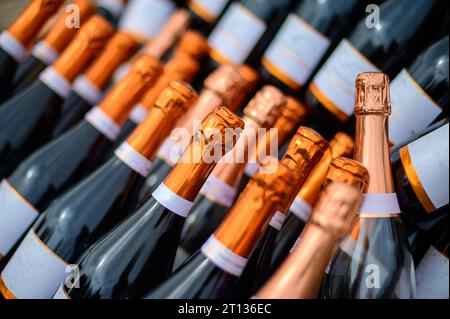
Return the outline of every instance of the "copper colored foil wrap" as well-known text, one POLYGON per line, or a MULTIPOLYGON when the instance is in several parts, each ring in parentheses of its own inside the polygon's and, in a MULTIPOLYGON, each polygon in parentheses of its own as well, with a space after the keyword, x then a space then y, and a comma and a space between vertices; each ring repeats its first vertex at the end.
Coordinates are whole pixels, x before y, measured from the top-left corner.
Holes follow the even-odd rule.
POLYGON ((297 173, 294 181, 296 184, 294 191, 280 207, 279 211, 286 214, 299 189, 301 188, 307 177, 315 166, 322 158, 329 147, 328 142, 319 134, 310 128, 304 127, 300 127, 291 141, 285 154, 281 161, 283 163, 297 173))
POLYGON ((55 14, 64 2, 64 0, 33 0, 15 22, 8 29, 9 33, 25 46, 31 45, 41 28, 53 14, 55 14))
POLYGON ((198 32, 190 30, 188 30, 182 37, 174 50, 173 55, 175 58, 179 53, 185 54, 198 61, 199 61, 208 55, 210 49, 206 38, 198 32))
POLYGON ((164 55, 170 49, 180 36, 184 33, 188 26, 190 21, 190 16, 188 12, 183 9, 179 9, 172 15, 157 36, 144 47, 140 53, 140 55, 149 55, 157 59, 161 59, 164 55))
POLYGON ((305 228, 301 240, 298 245, 274 275, 257 294, 257 298, 266 299, 312 299, 317 297, 323 278, 324 271, 332 256, 334 248, 351 228, 362 200, 361 192, 353 187, 339 183, 334 183, 329 185, 314 210, 310 221, 305 228))
POLYGON ((254 93, 261 78, 260 74, 254 69, 247 65, 242 65, 238 67, 238 71, 244 80, 244 84, 241 88, 241 93, 236 96, 233 100, 229 106, 230 110, 236 111, 242 107, 254 93))
POLYGON ((64 51, 53 65, 54 68, 69 81, 73 81, 91 60, 106 44, 108 40, 113 34, 113 30, 110 24, 103 18, 99 16, 94 16, 87 21, 81 28, 72 42, 64 51))
POLYGON ((185 55, 180 54, 176 57, 172 58, 164 67, 163 74, 159 78, 155 84, 143 97, 140 102, 145 108, 150 109, 152 108, 159 95, 167 86, 171 82, 176 80, 180 80, 186 82, 190 82, 198 71, 199 71, 200 67, 199 63, 191 58, 185 55))
POLYGON ((215 233, 216 239, 233 252, 245 258, 249 257, 257 241, 264 233, 270 219, 280 204, 287 200, 287 197, 294 191, 295 185, 295 172, 286 165, 279 163, 276 173, 270 174, 261 174, 257 173, 249 182, 215 233))
POLYGON ((385 74, 377 72, 372 72, 368 73, 359 74, 356 80, 355 109, 355 115, 380 115, 389 116, 391 112, 390 91, 390 84, 389 77, 385 74))
POLYGON ((195 100, 197 96, 194 89, 188 84, 180 81, 172 81, 169 85, 160 95, 157 100, 154 107, 149 113, 145 120, 140 124, 128 139, 127 143, 144 156, 152 161, 159 146, 170 133, 178 118, 185 113, 195 100))
POLYGON ((225 146, 234 146, 238 137, 234 134, 226 134, 231 130, 243 129, 244 125, 243 121, 232 112, 224 107, 220 107, 214 112, 207 116, 202 122, 199 129, 193 137, 190 146, 184 153, 181 159, 165 180, 164 184, 180 196, 189 201, 193 202, 198 193, 215 165, 217 161, 210 161, 212 151, 218 159, 228 151, 225 146), (221 154, 215 154, 218 150, 221 154))
POLYGON ((244 109, 244 114, 248 117, 252 119, 256 122, 262 127, 269 128, 274 124, 276 120, 281 114, 282 110, 286 105, 287 101, 285 96, 280 90, 273 86, 265 86, 259 91, 258 91, 254 97, 244 109))
POLYGON ((281 114, 273 126, 273 128, 278 129, 278 143, 280 147, 284 144, 300 125, 306 121, 307 113, 307 109, 301 102, 290 96, 288 96, 286 105, 283 109, 281 114))
POLYGON ((127 60, 128 60, 138 47, 138 43, 133 38, 127 34, 119 31, 108 41, 107 45, 85 72, 85 76, 100 89, 104 88, 109 82, 113 74, 118 67, 127 60))
POLYGON ((370 179, 368 170, 359 162, 354 160, 342 157, 339 157, 334 159, 330 166, 330 168, 323 185, 324 188, 329 184, 333 182, 338 182, 346 184, 356 188, 357 189, 362 192, 369 184, 370 179))
MULTIPOLYGON (((79 29, 77 28, 69 28, 66 26, 67 20, 73 13, 71 12, 65 12, 57 21, 50 31, 45 37, 43 41, 50 47, 57 52, 61 53, 69 44, 75 36, 79 29)), ((88 0, 77 0, 72 3, 79 8, 80 18, 81 25, 83 25, 88 19, 96 10, 93 4, 88 0)))
POLYGON ((300 198, 308 203, 312 207, 313 207, 319 195, 323 181, 326 177, 333 159, 340 157, 352 157, 354 148, 354 143, 352 138, 344 132, 338 132, 329 144, 329 148, 325 153, 321 160, 316 165, 311 172, 297 195, 300 198))
POLYGON ((134 63, 130 72, 125 78, 118 82, 107 96, 103 100, 99 106, 106 114, 118 124, 122 126, 128 118, 128 114, 148 87, 152 85, 161 72, 162 67, 158 60, 147 56, 143 56, 134 63))

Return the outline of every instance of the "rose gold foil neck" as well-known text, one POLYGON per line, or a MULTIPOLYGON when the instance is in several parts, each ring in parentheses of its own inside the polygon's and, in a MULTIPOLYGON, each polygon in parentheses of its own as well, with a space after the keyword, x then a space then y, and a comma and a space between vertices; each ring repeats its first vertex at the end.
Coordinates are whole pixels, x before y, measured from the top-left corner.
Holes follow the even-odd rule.
POLYGON ((268 128, 272 126, 280 115, 287 102, 285 95, 278 89, 272 86, 265 86, 259 91, 258 91, 254 97, 244 109, 244 114, 252 119, 260 125, 260 126, 268 128))
POLYGON ((369 173, 367 169, 359 162, 354 160, 342 157, 338 157, 333 160, 326 178, 324 185, 327 185, 331 182, 339 182, 347 184, 356 187, 359 191, 364 191, 369 184, 369 173))
POLYGON ((355 115, 369 115, 371 114, 376 115, 390 116, 391 111, 390 92, 389 77, 385 74, 378 72, 369 72, 365 73, 359 74, 356 80, 355 109, 355 115))
POLYGON ((99 16, 94 16, 87 21, 81 28, 72 42, 63 52, 53 66, 56 70, 68 80, 71 81, 78 75, 91 60, 106 44, 113 33, 113 29, 107 20, 99 16))
POLYGON ((25 46, 29 46, 33 41, 39 32, 41 28, 53 14, 55 14, 64 2, 64 0, 33 0, 15 22, 10 26, 8 30, 12 36, 13 36, 25 46))
MULTIPOLYGON (((50 31, 45 37, 44 42, 56 51, 61 53, 70 42, 76 34, 78 30, 77 28, 67 28, 67 19, 74 13, 69 11, 68 11, 59 18, 56 23, 50 31)), ((73 2, 79 9, 80 16, 79 17, 82 24, 95 12, 95 6, 88 0, 77 0, 73 2)))
POLYGON ((230 65, 223 65, 213 72, 205 79, 204 84, 204 88, 213 92, 223 99, 223 104, 227 106, 232 103, 235 98, 241 93, 241 89, 245 84, 245 80, 240 73, 238 69, 230 65))
POLYGON ((151 41, 143 48, 142 53, 146 54, 158 59, 161 59, 164 55, 177 40, 180 34, 184 32, 188 26, 190 20, 190 16, 186 9, 179 9, 173 14, 171 16, 168 21, 153 41, 151 41))
POLYGON ((355 222, 356 214, 362 202, 362 196, 361 191, 354 187, 343 183, 333 182, 327 186, 317 204, 311 218, 311 224, 319 227, 331 236, 339 240, 343 239, 351 230, 355 222))
POLYGON ((162 67, 161 63, 157 60, 151 57, 143 56, 136 61, 132 66, 130 74, 138 74, 142 78, 144 82, 154 81, 157 77, 162 71, 162 67))
POLYGON ((339 154, 338 156, 344 156, 352 157, 354 150, 354 141, 352 137, 351 137, 347 134, 343 132, 337 132, 333 138, 330 142, 330 148, 333 154, 333 158, 336 157, 335 154, 339 154))
POLYGON ((180 53, 183 53, 191 57, 196 60, 200 60, 209 54, 209 46, 206 38, 198 32, 190 30, 188 30, 182 37, 179 42, 174 52, 174 56, 180 53))

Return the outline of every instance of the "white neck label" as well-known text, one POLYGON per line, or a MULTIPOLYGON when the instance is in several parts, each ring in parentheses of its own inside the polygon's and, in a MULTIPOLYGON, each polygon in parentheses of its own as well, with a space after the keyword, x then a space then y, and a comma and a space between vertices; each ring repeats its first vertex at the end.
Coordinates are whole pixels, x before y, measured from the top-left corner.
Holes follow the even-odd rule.
POLYGON ((218 267, 228 273, 237 277, 241 275, 247 263, 247 259, 235 253, 226 247, 225 247, 213 234, 202 247, 201 252, 212 262, 218 267))
POLYGON ((141 104, 137 104, 132 110, 130 114, 129 119, 133 122, 138 125, 142 123, 145 119, 147 117, 148 113, 149 112, 147 108, 141 104))
POLYGON ((123 142, 120 146, 115 152, 115 155, 123 162, 133 170, 139 174, 144 177, 148 177, 152 164, 153 163, 132 147, 126 142, 123 142))
POLYGON ((382 194, 364 194, 363 202, 361 207, 359 213, 361 217, 381 217, 400 214, 401 212, 396 193, 386 193, 382 194))
POLYGON ((39 79, 47 86, 59 96, 65 100, 69 95, 71 90, 71 83, 55 69, 53 67, 49 67, 41 73, 39 79))
POLYGON ((31 229, 13 255, 1 274, 1 278, 4 286, 0 289, 7 292, 11 295, 18 299, 51 299, 59 287, 68 275, 67 269, 69 265, 46 246, 39 238, 32 228, 31 229))
POLYGON ((0 35, 0 47, 8 53, 11 57, 15 59, 18 63, 23 62, 27 55, 27 50, 23 44, 14 37, 7 31, 3 31, 0 35))
POLYGON ((111 141, 115 141, 120 133, 121 127, 112 119, 100 108, 96 106, 94 107, 86 114, 85 119, 87 121, 111 141))
POLYGON ((38 43, 33 47, 32 54, 47 65, 52 65, 57 59, 59 55, 59 53, 52 48, 44 41, 41 41, 38 43))
POLYGON ((268 224, 277 230, 280 230, 286 218, 286 215, 278 211, 276 211, 268 224))
POLYGON ((223 206, 228 208, 232 206, 234 199, 236 195, 236 189, 220 179, 215 176, 211 174, 206 181, 200 192, 203 195, 209 198, 212 197, 212 200, 223 206))
POLYGON ((10 185, 5 178, 0 185, 0 255, 5 256, 17 242, 36 219, 39 215, 39 212, 29 203, 10 185))
POLYGON ((75 81, 73 87, 73 91, 74 91, 92 106, 97 104, 102 100, 103 96, 103 95, 102 91, 85 76, 81 74, 75 81))
POLYGON ((312 209, 311 205, 298 196, 296 196, 296 197, 292 204, 291 205, 289 210, 296 216, 304 222, 306 223, 308 220, 313 208, 312 209))
POLYGON ((184 218, 187 216, 193 205, 193 203, 185 199, 174 192, 163 183, 161 183, 158 187, 151 195, 162 205, 168 209, 172 212, 184 218))

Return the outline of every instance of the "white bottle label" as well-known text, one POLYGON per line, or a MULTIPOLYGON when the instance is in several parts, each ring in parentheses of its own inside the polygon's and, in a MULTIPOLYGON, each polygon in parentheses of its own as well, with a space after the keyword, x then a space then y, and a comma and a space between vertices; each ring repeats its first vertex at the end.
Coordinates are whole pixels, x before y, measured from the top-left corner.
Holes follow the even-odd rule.
POLYGON ((348 40, 344 39, 335 50, 314 78, 310 88, 312 92, 318 100, 341 120, 345 120, 354 113, 355 82, 358 74, 365 72, 376 72, 380 70, 375 66, 355 48, 348 40))
POLYGON ((423 205, 425 202, 431 202, 430 208, 425 203, 425 209, 430 212, 449 204, 449 124, 447 124, 413 142, 403 149, 400 152, 405 171, 417 196, 423 205), (410 160, 410 166, 405 160, 403 152, 406 152, 410 160), (421 198, 425 196, 428 198, 421 198))
POLYGON ((121 127, 112 119, 100 108, 96 106, 94 107, 86 114, 85 119, 100 132, 112 141, 115 141, 120 133, 121 127))
POLYGON ((104 8, 108 9, 115 18, 119 17, 122 13, 125 6, 124 0, 98 0, 98 6, 104 7, 104 8))
POLYGON ((306 223, 308 220, 313 208, 312 209, 311 205, 298 196, 296 196, 289 210, 296 216, 301 220, 306 223))
POLYGON ((269 225, 276 229, 276 230, 280 230, 286 218, 286 215, 278 211, 276 211, 276 212, 271 219, 269 223, 269 225))
POLYGON ((36 219, 39 215, 39 212, 29 203, 4 179, 0 185, 0 255, 6 255, 36 219))
POLYGON ((330 45, 330 40, 323 35, 295 14, 290 14, 286 20, 264 56, 262 63, 268 71, 292 88, 297 89, 301 87, 309 78, 330 45))
POLYGON ((55 295, 54 295, 52 299, 61 299, 66 300, 71 299, 67 294, 65 291, 64 284, 61 284, 55 295))
POLYGON ((222 244, 213 234, 202 247, 201 252, 212 262, 218 267, 228 273, 237 277, 241 275, 247 263, 247 259, 235 253, 222 244))
POLYGON ((214 22, 223 10, 228 1, 229 0, 190 0, 189 7, 200 16, 207 21, 210 22, 214 22))
POLYGON ((47 65, 52 65, 57 59, 59 55, 60 54, 51 47, 44 41, 41 41, 38 43, 33 47, 32 54, 47 65))
POLYGON ((133 170, 142 176, 147 177, 150 171, 151 165, 152 167, 152 162, 132 147, 126 142, 123 142, 120 146, 115 152, 115 155, 123 162, 133 170))
POLYGON ((2 283, 4 284, 3 290, 5 289, 18 299, 51 299, 59 287, 64 281, 68 275, 67 269, 69 265, 48 248, 38 237, 32 228, 18 248, 6 266, 1 274, 2 283))
POLYGON ((19 63, 24 61, 27 55, 27 50, 23 44, 14 37, 7 31, 3 31, 0 35, 0 47, 19 63))
POLYGON ((434 247, 430 247, 422 260, 416 270, 416 299, 449 299, 449 259, 437 251, 434 247))
POLYGON ((131 0, 124 12, 119 23, 119 29, 147 39, 152 39, 157 35, 170 16, 175 10, 176 8, 173 2, 169 0, 131 0))
POLYGON ((75 81, 73 87, 73 91, 77 93, 81 97, 92 106, 96 105, 102 100, 103 96, 102 92, 95 84, 90 81, 90 79, 83 75, 80 75, 75 81))
POLYGON ((155 200, 168 209, 172 212, 180 216, 185 218, 187 216, 193 205, 193 203, 185 199, 174 192, 163 183, 161 183, 158 187, 152 194, 155 200))
POLYGON ((211 174, 206 181, 200 192, 203 195, 217 203, 223 206, 228 208, 232 206, 234 199, 236 195, 236 189, 220 179, 215 176, 211 174))
POLYGON ((385 193, 381 194, 363 194, 363 202, 361 206, 359 211, 360 217, 375 217, 373 218, 391 217, 389 216, 400 214, 401 212, 396 193, 385 193))
POLYGON ((141 124, 145 119, 149 112, 147 108, 141 104, 137 104, 132 110, 130 114, 129 119, 136 124, 141 124))
POLYGON ((389 138, 395 145, 402 144, 422 131, 436 119, 440 115, 442 111, 441 107, 428 96, 420 87, 407 70, 403 70, 391 83, 392 114, 389 118, 389 138))
POLYGON ((242 64, 246 59, 266 30, 266 26, 265 22, 255 15, 240 3, 234 3, 220 20, 210 36, 208 40, 209 44, 212 49, 212 57, 219 60, 222 63, 226 62, 237 65, 242 64))
POLYGON ((40 74, 39 79, 47 86, 59 96, 63 99, 65 99, 69 96, 71 89, 71 82, 69 81, 56 70, 52 67, 47 67, 47 69, 40 74))

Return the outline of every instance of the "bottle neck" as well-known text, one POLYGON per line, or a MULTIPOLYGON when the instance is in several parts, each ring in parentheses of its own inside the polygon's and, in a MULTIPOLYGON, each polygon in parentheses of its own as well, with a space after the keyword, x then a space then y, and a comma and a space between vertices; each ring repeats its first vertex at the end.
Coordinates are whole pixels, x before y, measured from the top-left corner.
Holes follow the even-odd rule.
POLYGON ((370 184, 364 192, 368 194, 384 194, 395 193, 391 169, 388 132, 388 117, 380 115, 358 115, 356 122, 355 155, 354 158, 368 169, 370 177, 370 184))

